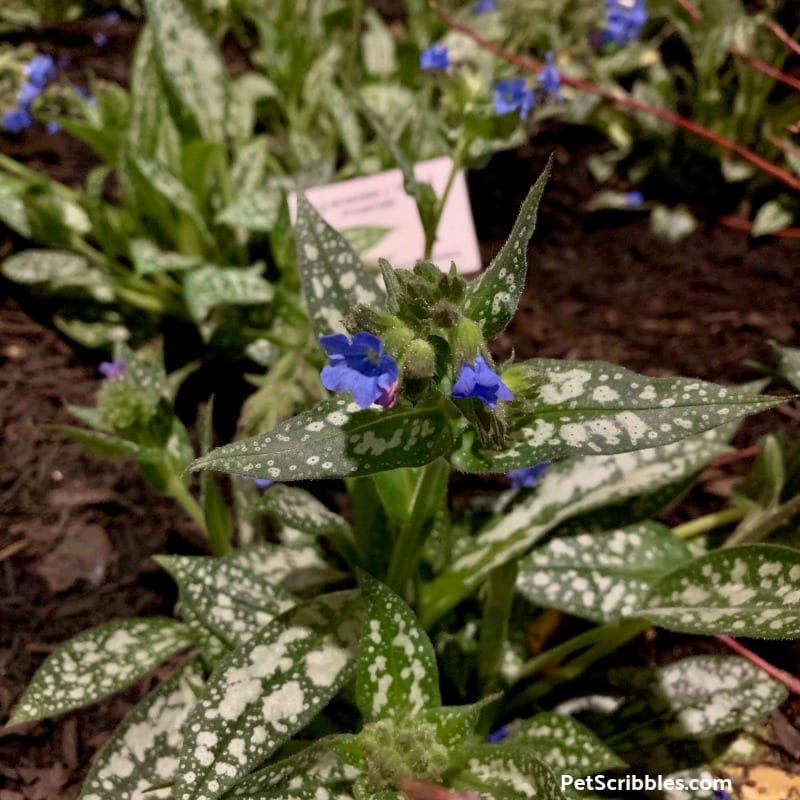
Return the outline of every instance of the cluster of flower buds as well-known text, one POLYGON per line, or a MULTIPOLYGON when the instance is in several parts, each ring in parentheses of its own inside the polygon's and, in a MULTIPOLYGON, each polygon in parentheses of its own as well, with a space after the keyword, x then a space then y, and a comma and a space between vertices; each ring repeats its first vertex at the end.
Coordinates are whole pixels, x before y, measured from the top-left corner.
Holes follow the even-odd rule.
POLYGON ((36 55, 28 64, 25 69, 26 79, 17 96, 17 103, 15 107, 6 112, 2 119, 2 127, 5 131, 16 134, 33 124, 34 120, 31 108, 34 101, 41 93, 47 84, 56 74, 56 67, 52 57, 48 55, 36 55))

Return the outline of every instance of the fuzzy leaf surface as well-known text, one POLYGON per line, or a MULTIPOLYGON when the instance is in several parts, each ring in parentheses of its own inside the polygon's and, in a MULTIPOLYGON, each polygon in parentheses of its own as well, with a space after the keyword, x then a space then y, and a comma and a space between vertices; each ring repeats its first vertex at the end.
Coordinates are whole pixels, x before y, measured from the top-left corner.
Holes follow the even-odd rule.
POLYGON ((513 317, 526 282, 527 270, 527 247, 536 225, 538 207, 551 169, 550 161, 528 194, 521 208, 519 215, 505 244, 484 273, 469 286, 464 308, 465 315, 479 324, 486 339, 492 338, 503 330, 513 317))
POLYGON ((634 614, 645 618, 662 627, 681 632, 704 634, 722 634, 774 639, 792 639, 800 636, 800 554, 796 549, 777 545, 757 544, 725 548, 713 551, 677 568, 658 582, 634 614))
POLYGON ((220 662, 209 680, 205 696, 193 710, 186 724, 187 735, 182 752, 175 797, 184 800, 213 800, 223 795, 310 721, 330 700, 353 674, 360 619, 358 598, 351 592, 322 596, 297 607, 275 620, 220 662))
POLYGON ((169 658, 193 644, 186 626, 173 620, 156 618, 134 619, 115 622, 85 631, 67 642, 47 657, 34 675, 11 720, 12 724, 48 717, 93 703, 129 685, 169 658))
POLYGON ((495 800, 521 800, 526 797, 538 800, 564 800, 564 796, 560 789, 558 780, 551 770, 527 749, 509 746, 485 745, 476 745, 460 751, 464 761, 464 767, 451 781, 452 785, 485 793, 495 800))
POLYGON ((395 718, 405 719, 419 715, 425 708, 441 706, 438 669, 434 649, 425 631, 420 626, 414 613, 401 598, 386 586, 365 573, 361 573, 360 582, 366 610, 365 626, 359 646, 356 679, 356 698, 358 706, 367 721, 395 718))
POLYGON ((504 742, 503 746, 521 747, 528 749, 556 772, 576 777, 583 777, 607 770, 624 767, 625 763, 590 730, 570 716, 549 712, 542 712, 520 723, 504 742))
POLYGON ((318 338, 329 334, 346 332, 341 320, 357 305, 361 304, 379 307, 383 305, 383 296, 379 287, 363 266, 358 256, 344 237, 327 224, 303 195, 298 195, 295 234, 297 245, 297 261, 302 281, 303 293, 307 303, 314 333, 318 338))
POLYGON ((213 469, 249 476, 285 481, 358 476, 401 467, 421 466, 448 452, 453 441, 448 417, 441 405, 361 410, 358 405, 343 397, 336 397, 321 402, 312 409, 281 423, 267 433, 217 448, 193 463, 192 470, 213 469))
POLYGON ((213 42, 181 0, 145 0, 146 17, 152 29, 157 57, 166 79, 185 110, 194 120, 201 135, 206 140, 223 141, 225 137, 229 87, 226 70, 220 54, 213 42))
POLYGON ((254 574, 238 563, 224 558, 200 556, 155 556, 155 560, 174 578, 179 587, 182 606, 191 607, 196 617, 211 633, 230 646, 244 644, 276 617, 295 605, 295 601, 286 591, 254 574))
POLYGON ((171 795, 171 787, 149 789, 174 780, 183 737, 182 725, 198 700, 194 690, 203 685, 202 666, 199 659, 195 658, 187 661, 171 676, 139 703, 123 720, 92 766, 83 788, 80 800, 137 800, 144 797, 154 800, 167 800, 171 795))
POLYGON ((422 589, 420 600, 425 627, 470 594, 494 568, 523 555, 544 535, 562 522, 575 515, 644 494, 649 494, 697 472, 712 458, 729 450, 714 431, 704 435, 661 447, 614 455, 583 457, 556 462, 543 477, 536 491, 523 498, 506 513, 488 522, 469 543, 446 571, 422 589))
POLYGON ((348 537, 352 535, 350 527, 345 519, 329 509, 309 492, 297 487, 278 484, 271 488, 254 506, 254 511, 258 513, 266 513, 273 518, 290 527, 315 536, 328 535, 336 535, 348 537))
POLYGON ((557 538, 538 548, 520 561, 516 587, 518 592, 535 604, 560 610, 596 622, 611 622, 630 614, 639 607, 652 589, 653 581, 671 571, 675 566, 691 559, 691 554, 685 543, 676 537, 663 525, 649 521, 610 531, 557 538))
POLYGON ((600 730, 603 740, 621 752, 650 748, 665 740, 703 738, 741 728, 759 721, 782 702, 787 696, 787 688, 747 660, 738 656, 703 655, 689 657, 654 670, 625 671, 619 675, 629 692, 629 697, 600 730))
POLYGON ((530 466, 541 461, 583 455, 621 453, 672 443, 784 402, 784 398, 770 397, 693 379, 679 378, 650 378, 604 362, 573 362, 550 359, 533 359, 514 366, 529 375, 537 384, 538 394, 528 409, 535 415, 533 421, 511 434, 511 445, 507 450, 494 453, 473 447, 472 451, 459 451, 454 458, 454 466, 463 471, 503 471, 530 466))

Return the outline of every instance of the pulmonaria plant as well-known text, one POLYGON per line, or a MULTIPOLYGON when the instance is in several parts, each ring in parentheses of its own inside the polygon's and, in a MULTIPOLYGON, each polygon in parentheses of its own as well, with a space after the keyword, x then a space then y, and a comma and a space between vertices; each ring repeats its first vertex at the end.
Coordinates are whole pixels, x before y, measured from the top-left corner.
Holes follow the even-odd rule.
MULTIPOLYGON (((634 768, 700 782, 698 798, 712 797, 708 773, 680 753, 718 752, 733 731, 754 726, 787 697, 784 686, 739 656, 693 656, 656 669, 640 668, 607 677, 622 688, 596 702, 574 700, 594 712, 530 711, 555 688, 579 677, 603 655, 656 625, 679 632, 785 638, 800 636, 800 555, 795 548, 754 543, 798 508, 787 495, 795 479, 769 446, 757 473, 771 475, 771 490, 748 485, 734 547, 687 547, 680 529, 671 530, 653 520, 725 446, 736 419, 780 401, 745 390, 681 378, 650 378, 607 363, 539 359, 493 367, 488 343, 509 324, 526 281, 526 252, 544 185, 543 175, 526 199, 509 239, 485 273, 469 283, 424 261, 406 273, 381 262, 384 291, 363 268, 351 248, 300 196, 295 230, 302 283, 314 332, 331 359, 323 378, 335 394, 265 433, 212 450, 192 464, 205 482, 213 469, 274 483, 269 490, 238 502, 247 526, 266 516, 274 540, 221 556, 161 556, 157 560, 179 586, 178 620, 129 619, 83 633, 46 658, 18 707, 12 723, 62 713, 117 691, 182 651, 192 655, 127 717, 92 767, 81 800, 228 800, 251 797, 311 800, 475 800, 482 798, 565 800, 586 776, 634 768), (448 503, 447 488, 452 471, 507 473, 513 485, 489 510, 470 507, 459 517, 448 503), (573 614, 589 626, 542 653, 526 650, 537 607, 573 614), (347 520, 291 481, 345 477, 352 514, 347 520)), ((153 386, 134 354, 120 349, 124 370, 108 366, 105 393, 153 386)), ((207 495, 203 505, 209 518, 224 516, 207 495)), ((715 527, 701 520, 692 522, 694 533, 715 527)))

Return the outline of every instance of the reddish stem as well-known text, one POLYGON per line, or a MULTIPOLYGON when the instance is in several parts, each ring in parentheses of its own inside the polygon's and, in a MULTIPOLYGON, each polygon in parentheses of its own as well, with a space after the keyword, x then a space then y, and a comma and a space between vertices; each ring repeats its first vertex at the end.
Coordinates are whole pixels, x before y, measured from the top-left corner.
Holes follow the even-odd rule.
POLYGON ((690 2, 690 0, 678 0, 678 2, 691 17, 695 20, 702 20, 702 14, 699 9, 690 2))
POLYGON ((710 466, 716 467, 755 456, 758 452, 758 445, 753 445, 737 450, 736 452, 724 454, 715 458, 710 462, 710 466))
POLYGON ((800 80, 793 77, 773 67, 762 60, 745 54, 733 47, 728 50, 734 56, 743 60, 758 71, 796 90, 800 90, 800 80))
POLYGON ((780 682, 791 692, 795 694, 800 694, 800 680, 794 677, 774 666, 743 645, 735 639, 726 635, 716 635, 714 638, 726 645, 730 649, 739 654, 780 682))
POLYGON ((800 55, 800 44, 791 37, 786 30, 773 20, 768 19, 763 22, 773 33, 776 37, 796 53, 800 55))
MULTIPOLYGON (((670 110, 647 104, 619 91, 610 91, 590 82, 566 75, 561 75, 562 83, 603 98, 609 101, 650 115, 668 122, 716 144, 720 147, 735 154, 794 189, 800 192, 800 179, 732 140, 670 110)), ((449 27, 462 33, 493 54, 528 71, 537 72, 541 71, 543 65, 535 60, 509 51, 485 38, 467 26, 457 21, 444 11, 436 2, 432 2, 431 6, 435 12, 449 27)))

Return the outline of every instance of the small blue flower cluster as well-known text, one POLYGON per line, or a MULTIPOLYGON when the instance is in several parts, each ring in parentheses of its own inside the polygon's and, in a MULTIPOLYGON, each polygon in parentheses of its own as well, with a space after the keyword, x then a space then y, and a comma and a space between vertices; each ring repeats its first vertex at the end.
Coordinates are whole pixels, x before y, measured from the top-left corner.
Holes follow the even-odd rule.
POLYGON ((603 32, 603 42, 612 42, 619 45, 626 45, 638 37, 648 18, 645 2, 647 0, 606 0, 606 27, 603 32))
MULTIPOLYGON (((504 115, 519 109, 520 119, 525 119, 538 100, 535 91, 527 86, 524 78, 518 77, 513 79, 502 79, 497 82, 494 89, 494 109, 497 114, 504 115)), ((561 93, 561 77, 555 65, 555 57, 553 51, 547 51, 545 65, 537 75, 540 89, 546 94, 558 100, 564 99, 561 93)))
POLYGON ((513 488, 517 489, 524 488, 533 488, 538 485, 540 479, 549 469, 552 465, 552 460, 547 460, 531 467, 511 470, 506 474, 510 481, 513 488))
MULTIPOLYGON (((399 368, 395 359, 385 351, 381 340, 372 333, 362 331, 355 334, 350 341, 343 333, 321 337, 320 343, 329 356, 331 362, 321 370, 322 384, 331 391, 349 391, 360 408, 365 409, 374 403, 389 408, 396 403, 399 380, 399 368)), ((481 355, 477 355, 472 364, 466 361, 462 362, 452 392, 452 397, 459 399, 478 398, 490 408, 494 408, 499 400, 512 400, 514 395, 481 355)))
POLYGON ((443 71, 448 69, 450 65, 449 53, 446 46, 434 44, 421 52, 420 57, 420 66, 422 70, 427 71, 439 70, 443 71))
POLYGON ((5 114, 2 119, 2 128, 11 133, 19 133, 32 124, 34 120, 31 110, 31 104, 44 88, 49 80, 57 73, 52 57, 48 55, 40 55, 33 58, 26 68, 27 80, 18 94, 16 106, 5 114))

